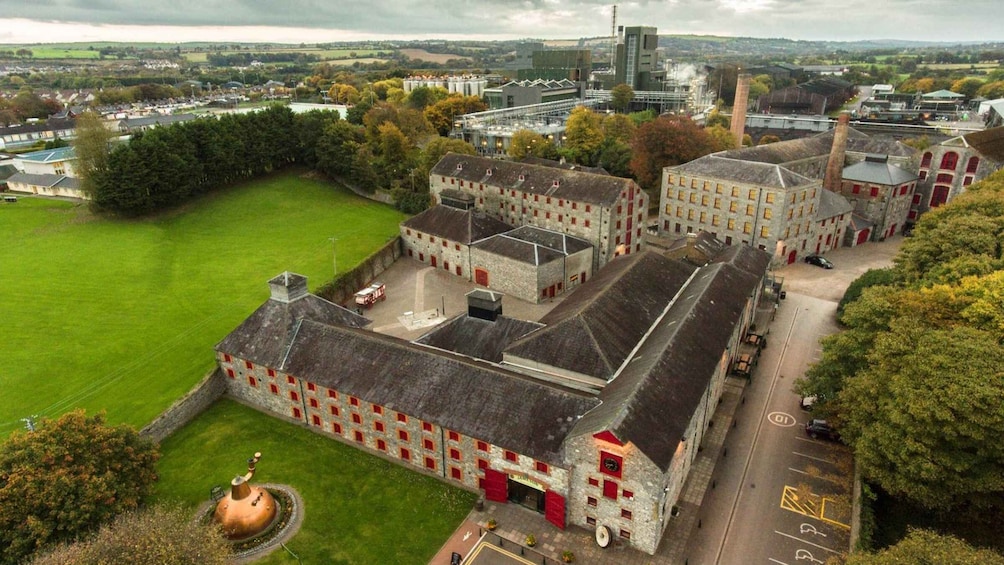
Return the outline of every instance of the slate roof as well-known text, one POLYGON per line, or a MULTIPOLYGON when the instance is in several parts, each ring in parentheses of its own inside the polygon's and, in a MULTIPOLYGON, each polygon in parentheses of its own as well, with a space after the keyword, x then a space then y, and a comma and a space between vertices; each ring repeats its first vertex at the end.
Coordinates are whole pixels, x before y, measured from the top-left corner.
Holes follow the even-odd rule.
POLYGON ((363 327, 371 321, 338 305, 311 294, 307 294, 301 298, 288 302, 269 299, 216 346, 216 351, 228 353, 255 363, 276 368, 281 367, 290 341, 301 321, 306 320, 329 325, 344 325, 354 327, 363 327))
POLYGON ((593 434, 607 430, 623 442, 633 444, 664 472, 668 470, 673 456, 713 376, 719 369, 723 352, 729 344, 735 327, 746 305, 746 298, 762 278, 724 262, 712 264, 699 270, 645 338, 630 362, 626 363, 599 395, 602 404, 582 417, 571 435, 593 434))
POLYGON ((966 142, 978 151, 983 156, 999 163, 1004 162, 1004 126, 1002 126, 967 134, 963 136, 966 142))
POLYGON ((724 263, 732 266, 759 279, 763 277, 770 263, 771 259, 770 255, 764 251, 745 245, 731 245, 720 250, 713 258, 712 263, 724 263))
POLYGON ((552 464, 562 464, 560 450, 565 437, 580 416, 599 403, 594 396, 551 385, 484 363, 360 329, 327 325, 305 319, 289 341, 288 353, 279 369, 303 379, 413 416, 552 464))
POLYGON ((543 265, 566 256, 591 248, 591 244, 581 239, 568 235, 531 226, 524 226, 472 243, 471 247, 533 265, 543 265))
POLYGON ((8 183, 23 183, 29 185, 47 187, 52 187, 60 184, 69 188, 79 188, 79 184, 76 179, 72 179, 63 175, 49 173, 43 174, 38 174, 19 172, 8 177, 8 183), (66 180, 71 182, 62 183, 62 181, 66 180))
POLYGON ((853 211, 853 205, 842 195, 829 190, 824 189, 820 194, 820 202, 815 216, 815 220, 820 221, 846 214, 853 211))
POLYGON ((860 231, 867 228, 871 228, 875 226, 875 223, 863 217, 856 214, 852 214, 850 223, 850 227, 852 231, 860 231))
POLYGON ((693 266, 666 258, 654 251, 617 257, 540 320, 545 327, 516 342, 505 350, 506 354, 606 380, 611 378, 665 307, 694 270, 693 266))
POLYGON ((442 205, 436 205, 414 216, 403 222, 402 226, 441 238, 466 244, 511 230, 510 226, 499 220, 472 210, 462 210, 442 205))
POLYGON ((620 193, 634 187, 633 181, 617 177, 531 164, 497 160, 474 156, 457 154, 450 152, 431 169, 430 176, 442 176, 545 196, 601 205, 612 205, 620 198, 620 193), (558 180, 558 186, 553 185, 558 180))
POLYGON ((500 316, 494 322, 464 314, 437 326, 433 330, 417 339, 416 343, 422 344, 495 363, 501 363, 503 350, 513 342, 544 326, 539 323, 500 316))
POLYGON ((678 173, 683 174, 714 178, 766 187, 785 189, 807 185, 818 181, 804 176, 778 165, 725 157, 720 154, 711 154, 673 168, 678 173))
MULTIPOLYGON (((888 136, 872 136, 860 138, 856 137, 853 138, 849 137, 846 148, 846 151, 869 154, 880 154, 897 157, 911 157, 920 152, 916 149, 904 144, 897 140, 888 136)), ((829 137, 832 144, 832 133, 829 137)))
POLYGON ((898 186, 915 180, 919 177, 899 167, 889 164, 885 159, 878 159, 874 156, 868 156, 865 160, 844 168, 841 177, 845 180, 888 186, 898 186))
POLYGON ((519 161, 522 163, 569 170, 581 171, 595 174, 610 175, 603 167, 592 167, 571 163, 552 160, 531 156, 525 156, 519 161))
POLYGON ((30 133, 46 131, 71 130, 75 128, 75 119, 69 118, 66 119, 53 118, 43 121, 0 127, 0 136, 4 136, 25 133, 30 133))
POLYGON ((167 125, 175 123, 188 121, 196 119, 197 116, 193 114, 176 114, 172 115, 156 115, 133 118, 126 118, 119 121, 120 127, 130 129, 153 125, 167 125))

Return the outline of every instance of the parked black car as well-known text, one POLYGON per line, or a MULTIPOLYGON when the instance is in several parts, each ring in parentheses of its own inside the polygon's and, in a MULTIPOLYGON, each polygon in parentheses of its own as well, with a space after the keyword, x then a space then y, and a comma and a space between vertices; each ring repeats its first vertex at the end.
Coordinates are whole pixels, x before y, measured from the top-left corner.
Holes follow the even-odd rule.
POLYGON ((814 439, 818 438, 822 438, 835 441, 839 439, 839 434, 826 420, 814 419, 806 423, 806 432, 808 436, 814 439))
POLYGON ((804 262, 814 265, 827 269, 833 269, 833 264, 827 259, 819 255, 809 255, 804 258, 804 262))

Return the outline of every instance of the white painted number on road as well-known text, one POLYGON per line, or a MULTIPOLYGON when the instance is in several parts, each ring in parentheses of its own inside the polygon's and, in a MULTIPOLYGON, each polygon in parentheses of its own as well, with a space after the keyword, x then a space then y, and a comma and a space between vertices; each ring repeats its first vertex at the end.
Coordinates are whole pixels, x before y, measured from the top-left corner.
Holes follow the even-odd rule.
POLYGON ((772 412, 766 418, 773 424, 783 427, 789 427, 794 426, 796 422, 795 418, 788 414, 781 412, 772 412))
POLYGON ((804 523, 800 525, 800 533, 803 534, 809 533, 823 537, 827 537, 825 533, 819 532, 812 524, 804 523))
POLYGON ((823 564, 824 562, 815 558, 808 550, 802 549, 796 550, 795 559, 797 561, 808 560, 810 563, 823 564))

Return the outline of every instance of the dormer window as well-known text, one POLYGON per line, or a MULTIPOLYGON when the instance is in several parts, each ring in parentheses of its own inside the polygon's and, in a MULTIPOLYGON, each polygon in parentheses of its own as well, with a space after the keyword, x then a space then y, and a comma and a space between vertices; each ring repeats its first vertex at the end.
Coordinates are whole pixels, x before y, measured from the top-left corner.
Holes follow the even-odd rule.
POLYGON ((552 184, 553 187, 555 188, 559 187, 560 181, 558 180, 554 180, 552 184))
POLYGON ((492 169, 490 168, 488 168, 486 172, 487 177, 488 176, 492 176, 492 169))
POLYGON ((524 174, 520 174, 518 178, 519 181, 521 182, 525 180, 525 178, 524 174))
POLYGON ((462 163, 458 163, 456 169, 458 171, 462 171, 463 169, 463 165, 462 163))

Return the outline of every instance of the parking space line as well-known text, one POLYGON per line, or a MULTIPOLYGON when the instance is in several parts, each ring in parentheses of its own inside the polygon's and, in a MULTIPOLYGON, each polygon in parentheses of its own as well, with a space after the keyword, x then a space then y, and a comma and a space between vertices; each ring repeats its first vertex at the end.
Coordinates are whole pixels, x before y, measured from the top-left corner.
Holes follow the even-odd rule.
POLYGON ((806 475, 810 474, 808 473, 807 472, 790 467, 789 466, 788 470, 801 474, 806 475))
POLYGON ((829 524, 850 530, 850 525, 838 521, 830 518, 826 518, 826 514, 827 502, 833 500, 825 497, 822 499, 822 503, 820 512, 819 519, 829 524))
POLYGON ((836 463, 832 461, 825 459, 798 452, 796 451, 791 452, 796 455, 810 459, 816 461, 830 464, 835 465, 836 463))
POLYGON ((827 551, 834 554, 839 555, 841 552, 814 543, 809 541, 803 540, 795 536, 788 534, 775 530, 775 533, 795 540, 801 543, 809 545, 822 550, 827 551))
POLYGON ((769 561, 773 563, 775 563, 779 565, 789 565, 786 563, 772 558, 768 558, 769 561))

